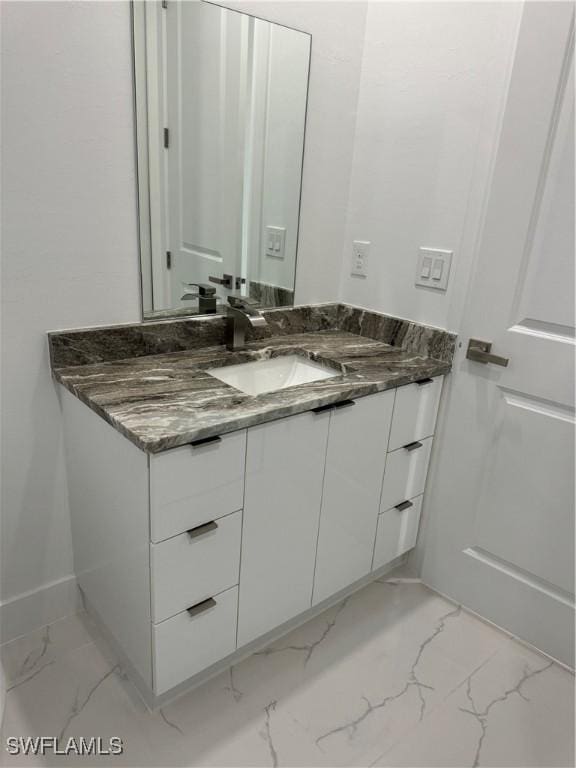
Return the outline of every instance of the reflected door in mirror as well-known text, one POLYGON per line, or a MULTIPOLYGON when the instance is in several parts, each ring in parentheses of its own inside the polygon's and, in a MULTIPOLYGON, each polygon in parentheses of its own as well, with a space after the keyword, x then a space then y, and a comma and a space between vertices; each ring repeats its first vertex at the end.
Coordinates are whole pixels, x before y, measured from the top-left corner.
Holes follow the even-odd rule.
POLYGON ((143 300, 145 315, 156 316, 158 312, 200 312, 199 285, 212 285, 216 290, 213 310, 221 309, 229 295, 250 295, 266 307, 293 303, 310 44, 308 35, 237 12, 204 3, 169 0, 165 9, 160 2, 134 5, 143 300))

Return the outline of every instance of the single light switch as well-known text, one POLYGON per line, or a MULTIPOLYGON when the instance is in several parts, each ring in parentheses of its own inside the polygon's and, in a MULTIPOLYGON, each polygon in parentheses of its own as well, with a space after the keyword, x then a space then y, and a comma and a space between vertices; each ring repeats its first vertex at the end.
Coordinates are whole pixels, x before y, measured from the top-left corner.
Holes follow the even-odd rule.
POLYGON ((418 254, 415 284, 421 286, 437 290, 445 291, 447 287, 453 253, 453 251, 421 247, 418 254))
POLYGON ((441 280, 443 269, 443 263, 444 265, 443 259, 439 258, 435 258, 432 271, 432 279, 436 281, 441 280))

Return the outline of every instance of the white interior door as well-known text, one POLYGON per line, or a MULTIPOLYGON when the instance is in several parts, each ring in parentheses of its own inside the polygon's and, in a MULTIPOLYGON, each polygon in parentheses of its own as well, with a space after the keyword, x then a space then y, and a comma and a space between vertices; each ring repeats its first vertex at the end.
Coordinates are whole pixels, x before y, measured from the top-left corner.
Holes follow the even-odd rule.
POLYGON ((462 347, 456 358, 437 466, 432 485, 423 566, 424 581, 566 663, 573 665, 574 639, 574 139, 573 7, 572 3, 526 3, 520 29, 477 264, 462 330, 462 347), (465 359, 465 351, 470 337, 493 343, 493 353, 510 359, 507 367, 465 359))
MULTIPOLYGON (((245 90, 248 86, 247 55, 251 32, 249 17, 199 2, 169 2, 166 12, 166 108, 169 143, 167 154, 166 204, 169 242, 167 248, 171 253, 171 307, 190 306, 190 302, 180 302, 186 283, 208 283, 211 276, 221 279, 225 274, 239 276, 241 272, 243 181, 246 110, 245 90)), ((221 285, 216 293, 223 298, 232 291, 221 285)))

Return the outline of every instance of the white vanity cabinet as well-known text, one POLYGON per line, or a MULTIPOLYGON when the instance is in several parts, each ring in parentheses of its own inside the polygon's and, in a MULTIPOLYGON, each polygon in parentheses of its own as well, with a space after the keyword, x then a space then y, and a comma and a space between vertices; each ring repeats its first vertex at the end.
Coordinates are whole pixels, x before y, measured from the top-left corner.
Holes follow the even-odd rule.
POLYGON ((422 500, 430 458, 442 384, 442 377, 424 380, 399 388, 396 393, 380 507, 372 568, 377 569, 413 548, 416 542, 420 519, 422 500))
POLYGON ((302 622, 337 596, 351 590, 415 545, 442 379, 435 378, 302 413, 148 456, 66 390, 63 396, 75 569, 86 603, 120 653, 122 661, 150 702, 184 683, 196 682, 241 657, 285 624, 302 622))
POLYGON ((332 411, 330 418, 314 582, 313 604, 319 603, 369 573, 371 568, 386 452, 394 403, 395 391, 391 390, 344 403, 332 411))
POLYGON ((246 463, 246 476, 238 630, 238 646, 243 645, 310 608, 312 595, 318 528, 330 415, 309 412, 250 428, 248 432, 246 463))

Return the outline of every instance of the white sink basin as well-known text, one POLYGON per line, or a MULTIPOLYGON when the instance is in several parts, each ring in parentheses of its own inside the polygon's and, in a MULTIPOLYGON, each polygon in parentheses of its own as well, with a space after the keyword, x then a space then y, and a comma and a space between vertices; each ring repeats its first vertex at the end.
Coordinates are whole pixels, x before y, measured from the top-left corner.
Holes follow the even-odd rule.
POLYGON ((275 391, 302 384, 336 377, 340 374, 308 359, 303 358, 297 355, 291 355, 271 359, 209 369, 206 373, 247 394, 254 395, 275 391))

